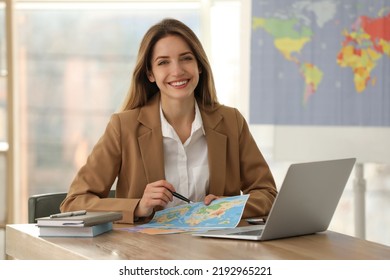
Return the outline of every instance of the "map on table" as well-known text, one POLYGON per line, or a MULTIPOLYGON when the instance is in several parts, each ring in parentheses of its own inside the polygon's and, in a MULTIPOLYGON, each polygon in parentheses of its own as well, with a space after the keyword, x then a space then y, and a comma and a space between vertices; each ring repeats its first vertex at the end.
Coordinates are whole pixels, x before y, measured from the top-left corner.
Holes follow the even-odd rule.
POLYGON ((156 212, 152 220, 148 223, 143 225, 122 229, 131 232, 139 232, 151 234, 164 234, 200 231, 204 231, 212 229, 233 228, 240 222, 245 205, 250 195, 239 195, 241 196, 226 197, 215 200, 209 205, 207 207, 203 202, 181 205, 156 212))

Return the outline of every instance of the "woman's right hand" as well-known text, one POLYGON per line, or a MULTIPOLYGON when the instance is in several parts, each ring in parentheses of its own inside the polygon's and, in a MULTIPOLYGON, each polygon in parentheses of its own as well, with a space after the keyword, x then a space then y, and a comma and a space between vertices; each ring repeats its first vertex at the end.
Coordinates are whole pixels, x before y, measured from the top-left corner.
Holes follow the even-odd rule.
POLYGON ((146 217, 150 216, 153 212, 154 207, 159 206, 165 207, 169 202, 173 200, 173 196, 172 194, 175 190, 171 184, 164 180, 158 180, 160 181, 153 182, 147 185, 145 189, 142 197, 137 206, 135 210, 134 217, 146 217))

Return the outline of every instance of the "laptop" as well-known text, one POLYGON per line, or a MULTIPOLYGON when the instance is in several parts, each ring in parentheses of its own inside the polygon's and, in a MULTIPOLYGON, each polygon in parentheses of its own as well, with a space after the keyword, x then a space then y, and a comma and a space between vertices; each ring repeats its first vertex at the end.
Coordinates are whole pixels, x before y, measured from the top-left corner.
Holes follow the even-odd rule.
POLYGON ((356 160, 355 158, 341 159, 293 164, 289 167, 284 180, 271 209, 265 224, 239 227, 231 229, 215 230, 193 234, 194 236, 237 239, 254 240, 263 241, 311 234, 327 230, 352 170, 356 160))

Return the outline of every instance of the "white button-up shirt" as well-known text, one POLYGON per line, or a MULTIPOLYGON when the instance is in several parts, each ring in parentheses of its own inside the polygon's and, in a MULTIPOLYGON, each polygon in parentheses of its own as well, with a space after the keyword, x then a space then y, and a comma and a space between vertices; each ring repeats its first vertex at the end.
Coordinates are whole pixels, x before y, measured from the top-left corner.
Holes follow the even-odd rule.
MULTIPOLYGON (((177 192, 195 202, 203 201, 205 195, 208 191, 209 181, 208 149, 202 120, 199 108, 195 101, 195 118, 192 124, 191 135, 183 144, 173 127, 169 124, 164 115, 160 103, 160 111, 164 153, 165 177, 168 182, 172 184, 177 192)), ((177 205, 187 203, 175 197, 172 202, 168 203, 167 207, 172 207, 177 205)))

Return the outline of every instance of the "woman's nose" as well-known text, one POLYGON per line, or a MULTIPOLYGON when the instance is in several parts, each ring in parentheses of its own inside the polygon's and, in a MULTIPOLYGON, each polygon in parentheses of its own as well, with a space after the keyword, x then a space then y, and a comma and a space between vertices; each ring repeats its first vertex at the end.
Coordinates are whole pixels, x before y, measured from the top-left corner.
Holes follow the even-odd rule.
POLYGON ((184 70, 180 62, 181 61, 175 61, 175 62, 170 65, 172 65, 172 69, 171 70, 173 75, 178 76, 182 75, 184 72, 184 70))

